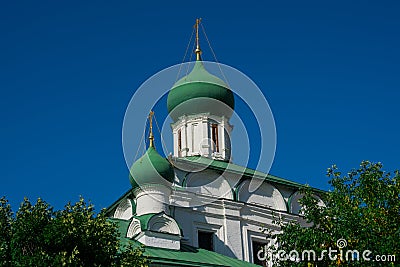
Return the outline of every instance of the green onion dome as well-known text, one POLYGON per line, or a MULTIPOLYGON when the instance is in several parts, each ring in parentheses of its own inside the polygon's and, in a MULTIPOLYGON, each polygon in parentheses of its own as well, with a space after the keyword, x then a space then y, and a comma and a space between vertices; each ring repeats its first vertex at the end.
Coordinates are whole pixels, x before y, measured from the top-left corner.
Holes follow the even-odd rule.
POLYGON ((166 185, 167 186, 174 181, 174 172, 172 164, 165 158, 160 155, 153 146, 149 146, 146 152, 141 158, 134 162, 130 170, 129 178, 133 189, 137 188, 143 185, 154 184, 166 185))
POLYGON ((234 106, 234 96, 228 85, 219 78, 211 74, 206 70, 202 61, 196 61, 192 71, 174 84, 168 95, 167 102, 168 111, 173 120, 176 121, 180 116, 204 113, 208 113, 219 116, 224 116, 230 118, 233 112, 234 106))

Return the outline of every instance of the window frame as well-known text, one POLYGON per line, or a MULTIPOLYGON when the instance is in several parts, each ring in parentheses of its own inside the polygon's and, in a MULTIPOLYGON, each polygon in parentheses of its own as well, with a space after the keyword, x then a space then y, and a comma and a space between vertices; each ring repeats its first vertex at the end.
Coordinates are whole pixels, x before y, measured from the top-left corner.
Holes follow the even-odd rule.
POLYGON ((181 156, 182 146, 182 132, 180 128, 178 131, 178 155, 181 156))
POLYGON ((211 139, 213 143, 213 152, 219 152, 219 141, 218 128, 218 124, 216 123, 212 123, 211 126, 211 139))
POLYGON ((211 251, 215 251, 215 234, 217 234, 213 231, 201 229, 198 229, 197 232, 197 239, 198 247, 203 249, 211 251), (210 241, 210 249, 203 247, 200 246, 200 235, 202 234, 209 235, 210 241))

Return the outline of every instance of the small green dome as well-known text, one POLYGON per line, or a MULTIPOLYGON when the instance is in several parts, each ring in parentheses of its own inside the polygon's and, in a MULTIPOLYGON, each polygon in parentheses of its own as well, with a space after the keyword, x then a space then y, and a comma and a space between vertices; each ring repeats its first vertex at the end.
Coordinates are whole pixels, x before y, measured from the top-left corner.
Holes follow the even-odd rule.
POLYGON ((163 157, 157 152, 153 146, 150 146, 142 157, 132 164, 129 177, 132 187, 133 188, 137 188, 142 185, 149 184, 157 184, 168 185, 174 181, 174 172, 173 167, 167 159, 163 157))
POLYGON ((176 121, 176 119, 183 115, 187 115, 203 113, 210 113, 214 115, 230 117, 232 115, 234 107, 234 96, 228 85, 219 78, 211 74, 206 70, 202 61, 196 61, 192 71, 186 76, 177 81, 169 92, 167 100, 167 105, 168 111, 173 119, 176 121), (221 101, 224 105, 221 105, 221 101))

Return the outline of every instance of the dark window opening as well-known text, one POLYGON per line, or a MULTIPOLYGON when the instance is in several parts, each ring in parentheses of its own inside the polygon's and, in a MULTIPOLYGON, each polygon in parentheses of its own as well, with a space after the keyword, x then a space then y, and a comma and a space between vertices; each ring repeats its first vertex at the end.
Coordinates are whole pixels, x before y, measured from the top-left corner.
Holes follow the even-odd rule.
POLYGON ((212 124, 212 135, 213 147, 213 151, 215 152, 219 152, 219 148, 218 135, 218 125, 216 124, 212 124))
POLYGON ((211 251, 213 251, 213 239, 214 233, 212 232, 198 231, 198 244, 199 248, 205 249, 211 251))
POLYGON ((178 152, 179 156, 181 155, 182 143, 182 137, 181 130, 178 130, 178 152))
POLYGON ((260 249, 264 251, 265 243, 254 241, 252 241, 253 257, 253 263, 260 266, 267 266, 267 264, 266 260, 260 260, 263 259, 265 256, 265 252, 259 253, 260 249), (258 255, 262 256, 261 257, 261 259, 258 258, 258 255))

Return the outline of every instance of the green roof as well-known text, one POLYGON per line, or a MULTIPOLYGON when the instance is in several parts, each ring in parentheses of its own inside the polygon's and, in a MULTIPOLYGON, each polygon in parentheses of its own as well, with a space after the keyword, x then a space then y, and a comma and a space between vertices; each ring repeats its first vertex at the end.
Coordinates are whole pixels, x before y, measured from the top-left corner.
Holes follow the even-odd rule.
MULTIPOLYGON (((152 247, 144 247, 144 255, 148 257, 151 262, 151 264, 165 266, 192 266, 199 267, 203 266, 224 267, 255 267, 256 265, 236 259, 231 258, 215 252, 193 247, 188 245, 181 244, 181 250, 175 250, 152 247)), ((139 247, 143 245, 139 242, 125 237, 130 221, 118 219, 111 219, 109 220, 115 222, 118 224, 121 236, 120 239, 123 245, 127 245, 130 243, 135 247, 139 247)))
POLYGON ((155 215, 157 214, 154 213, 149 213, 151 214, 146 214, 139 216, 134 216, 134 218, 138 219, 140 221, 141 229, 143 230, 147 230, 148 228, 148 224, 151 218, 155 215))
MULTIPOLYGON (((179 251, 152 247, 145 247, 144 255, 149 257, 153 264, 162 263, 173 266, 202 266, 235 267, 258 266, 253 264, 243 261, 231 258, 212 251, 201 249, 186 245, 181 245, 181 249, 179 251)), ((136 240, 137 246, 141 245, 136 240)))
POLYGON ((169 185, 165 181, 173 182, 174 178, 174 171, 172 166, 168 160, 160 155, 152 145, 147 150, 145 154, 133 164, 131 168, 129 177, 132 187, 135 188, 145 184, 160 184, 169 185))
POLYGON ((205 69, 203 61, 196 61, 192 70, 190 73, 179 80, 173 85, 173 89, 174 88, 187 83, 198 82, 206 82, 215 84, 224 87, 228 88, 228 85, 222 80, 214 75, 211 74, 205 69))
POLYGON ((118 226, 118 230, 120 234, 120 238, 126 237, 127 231, 130 224, 131 220, 127 220, 114 218, 108 218, 108 221, 110 221, 117 224, 118 226))
POLYGON ((175 120, 182 115, 187 115, 205 113, 211 113, 220 116, 230 116, 234 108, 234 97, 233 93, 229 88, 227 84, 219 78, 211 74, 206 70, 202 61, 196 61, 192 71, 174 84, 168 95, 167 102, 167 107, 171 117, 175 120), (222 105, 219 102, 225 103, 230 110, 228 110, 222 105), (209 101, 211 100, 218 100, 216 101, 209 101))

